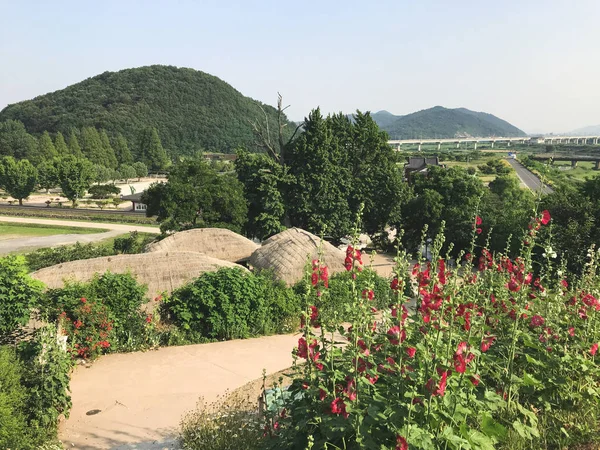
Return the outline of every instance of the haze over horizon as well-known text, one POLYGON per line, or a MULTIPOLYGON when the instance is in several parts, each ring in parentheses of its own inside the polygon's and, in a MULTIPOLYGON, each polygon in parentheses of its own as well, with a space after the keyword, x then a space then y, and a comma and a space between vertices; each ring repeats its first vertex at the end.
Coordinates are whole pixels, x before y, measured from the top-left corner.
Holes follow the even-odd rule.
POLYGON ((565 132, 600 123, 600 95, 597 88, 600 67, 595 46, 600 40, 600 30, 595 23, 600 15, 600 1, 584 0, 573 3, 557 0, 520 2, 513 0, 492 4, 470 1, 449 5, 441 0, 428 0, 416 4, 387 0, 365 5, 358 1, 304 2, 301 7, 273 2, 205 1, 201 5, 191 1, 103 2, 100 8, 69 0, 53 2, 0 0, 3 12, 0 22, 0 107, 60 89, 100 73, 153 64, 165 64, 198 69, 221 78, 243 94, 273 105, 278 91, 283 94, 291 120, 299 120, 317 105, 325 112, 351 112, 357 109, 375 111, 386 110, 399 116, 438 105, 450 108, 460 107, 491 113, 530 133, 565 132))

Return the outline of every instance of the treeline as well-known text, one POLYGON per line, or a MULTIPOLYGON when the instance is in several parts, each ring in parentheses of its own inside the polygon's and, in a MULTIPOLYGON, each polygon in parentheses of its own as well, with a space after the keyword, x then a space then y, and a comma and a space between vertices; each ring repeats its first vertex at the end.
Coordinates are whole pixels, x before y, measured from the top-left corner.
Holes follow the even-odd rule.
POLYGON ((122 134, 118 133, 110 137, 105 129, 97 129, 93 127, 73 128, 65 137, 60 131, 51 136, 46 130, 38 137, 29 134, 23 124, 16 120, 10 120, 0 123, 0 157, 11 156, 18 160, 26 159, 36 166, 59 157, 71 155, 77 158, 85 158, 97 165, 110 169, 116 169, 122 166, 131 166, 136 161, 143 162, 151 172, 161 171, 167 168, 170 162, 163 147, 156 128, 150 127, 139 130, 136 141, 128 142, 122 134))

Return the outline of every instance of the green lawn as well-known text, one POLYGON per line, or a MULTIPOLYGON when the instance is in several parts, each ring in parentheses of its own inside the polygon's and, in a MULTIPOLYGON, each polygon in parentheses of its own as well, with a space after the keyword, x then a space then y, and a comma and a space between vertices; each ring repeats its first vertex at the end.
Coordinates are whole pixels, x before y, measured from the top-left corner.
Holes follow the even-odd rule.
POLYGON ((571 163, 564 161, 556 161, 553 166, 558 168, 559 167, 567 167, 569 168, 561 171, 566 177, 575 179, 581 181, 585 181, 586 178, 594 178, 600 175, 600 171, 592 169, 596 165, 592 162, 583 161, 585 162, 578 162, 577 168, 571 169, 571 163))
POLYGON ((31 224, 0 222, 0 240, 15 239, 19 238, 47 236, 62 234, 85 234, 100 233, 110 231, 106 229, 78 227, 58 226, 51 225, 31 224))

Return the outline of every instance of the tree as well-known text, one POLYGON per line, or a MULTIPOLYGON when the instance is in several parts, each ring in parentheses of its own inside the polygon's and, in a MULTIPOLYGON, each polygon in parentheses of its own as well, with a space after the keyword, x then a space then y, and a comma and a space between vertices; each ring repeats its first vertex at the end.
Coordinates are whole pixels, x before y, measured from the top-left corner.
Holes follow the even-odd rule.
POLYGON ((113 185, 116 184, 116 181, 122 179, 122 176, 120 171, 115 169, 109 169, 110 176, 109 179, 110 180, 112 181, 113 185))
POLYGON ((148 169, 146 165, 142 162, 138 161, 131 166, 134 168, 139 181, 140 178, 145 177, 148 175, 148 169))
POLYGON ((91 185, 95 175, 94 167, 91 162, 83 158, 77 158, 71 155, 69 155, 60 159, 57 164, 58 178, 63 193, 68 199, 72 201, 73 207, 75 207, 78 199, 82 198, 91 185))
POLYGON ((12 156, 17 159, 29 158, 34 155, 37 149, 37 140, 27 132, 24 125, 20 121, 14 120, 8 120, 4 122, 0 122, 0 156, 12 156))
POLYGON ((165 169, 169 165, 169 160, 161 142, 156 128, 146 128, 140 135, 138 150, 138 152, 142 160, 148 167, 150 171, 160 171, 165 169))
POLYGON ((267 155, 263 154, 253 154, 240 148, 237 153, 235 164, 237 176, 244 186, 245 197, 248 203, 248 219, 245 229, 246 235, 263 240, 285 229, 284 223, 285 215, 285 205, 282 193, 285 176, 283 167, 267 155))
POLYGON ((57 158, 52 159, 44 161, 37 166, 38 174, 38 183, 40 188, 44 189, 48 193, 51 188, 54 188, 59 185, 58 174, 56 166, 57 164, 57 158))
POLYGON ((142 196, 142 202, 147 205, 146 216, 156 215, 163 231, 180 230, 199 227, 224 227, 237 232, 241 231, 246 221, 247 215, 247 207, 243 192, 243 186, 234 176, 219 174, 209 167, 207 163, 201 159, 185 160, 175 165, 170 172, 166 183, 154 183, 142 196))
POLYGON ((60 157, 64 156, 70 153, 69 149, 66 143, 63 135, 61 132, 57 132, 54 143, 55 148, 58 155, 60 157))
POLYGON ((120 165, 132 165, 134 162, 133 157, 127 143, 127 141, 122 134, 119 133, 115 141, 113 146, 117 160, 120 165))
POLYGON ((112 174, 112 171, 108 168, 102 165, 100 165, 96 164, 95 166, 94 164, 94 174, 93 181, 99 184, 108 182, 111 178, 112 174))
POLYGON ((19 205, 23 205, 23 199, 28 197, 34 191, 37 181, 38 174, 36 169, 28 160, 24 159, 18 161, 9 156, 3 158, 1 162, 0 173, 0 184, 5 191, 12 197, 19 201, 19 205))
POLYGON ((69 153, 77 158, 79 158, 83 157, 83 154, 76 135, 74 131, 75 130, 71 130, 69 135, 68 142, 69 153))
POLYGON ((113 148, 110 143, 110 141, 106 132, 103 128, 100 133, 100 138, 102 145, 105 160, 107 163, 109 168, 114 169, 118 167, 119 163, 116 156, 113 148))
POLYGON ((35 156, 32 160, 33 164, 38 164, 44 161, 51 160, 58 156, 56 149, 48 132, 44 132, 38 140, 37 152, 35 152, 35 156))
POLYGON ((102 165, 106 167, 110 167, 110 162, 108 159, 99 134, 95 127, 86 127, 82 129, 81 136, 81 148, 84 156, 95 164, 102 165))
POLYGON ((130 165, 122 165, 119 169, 121 176, 125 181, 127 184, 129 181, 129 179, 135 178, 137 175, 136 171, 134 167, 130 165))

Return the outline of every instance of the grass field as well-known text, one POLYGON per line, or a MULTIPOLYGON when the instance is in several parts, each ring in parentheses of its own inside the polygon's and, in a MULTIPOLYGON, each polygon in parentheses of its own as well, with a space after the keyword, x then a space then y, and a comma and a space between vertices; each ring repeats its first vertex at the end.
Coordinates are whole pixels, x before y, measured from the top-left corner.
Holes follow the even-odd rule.
POLYGON ((593 162, 578 162, 577 168, 571 169, 571 163, 566 161, 557 161, 554 163, 554 167, 561 167, 566 168, 560 171, 567 177, 575 179, 581 181, 585 181, 586 178, 594 178, 600 176, 600 171, 596 170, 593 170, 594 164, 593 162))
POLYGON ((46 225, 0 222, 0 240, 16 239, 21 238, 47 236, 63 234, 84 234, 101 233, 109 230, 95 228, 73 227, 46 225))

